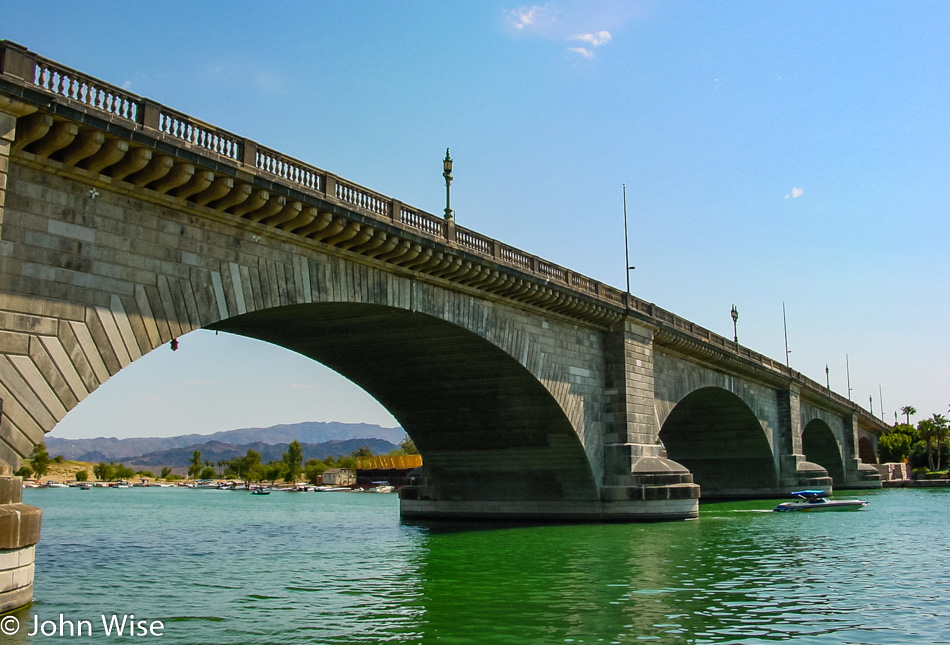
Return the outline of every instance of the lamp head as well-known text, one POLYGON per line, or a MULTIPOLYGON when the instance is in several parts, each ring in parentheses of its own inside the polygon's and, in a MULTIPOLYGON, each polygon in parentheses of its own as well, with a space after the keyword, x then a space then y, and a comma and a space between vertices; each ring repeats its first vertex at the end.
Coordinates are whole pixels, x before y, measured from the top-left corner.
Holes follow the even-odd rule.
POLYGON ((443 174, 447 176, 450 175, 452 171, 453 161, 450 156, 449 152, 449 148, 447 148, 445 157, 443 161, 443 166, 444 172, 443 174))

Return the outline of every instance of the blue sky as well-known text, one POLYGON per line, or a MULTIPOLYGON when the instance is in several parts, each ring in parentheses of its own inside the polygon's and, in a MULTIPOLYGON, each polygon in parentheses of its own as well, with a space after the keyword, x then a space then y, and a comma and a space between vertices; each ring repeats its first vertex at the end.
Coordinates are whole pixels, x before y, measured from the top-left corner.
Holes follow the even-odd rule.
MULTIPOLYGON (((740 343, 779 360, 784 359, 783 301, 786 307, 791 367, 823 383, 827 364, 832 388, 847 397, 847 355, 853 399, 886 415, 909 403, 923 414, 946 413, 950 398, 950 353, 945 331, 948 319, 950 212, 950 46, 950 4, 942 2, 664 2, 558 1, 541 4, 414 2, 68 2, 44 2, 43 19, 29 3, 6 2, 0 35, 60 62, 431 212, 444 208, 441 158, 450 146, 455 163, 452 199, 459 223, 620 288, 624 285, 622 184, 627 186, 633 294, 731 338, 730 306, 738 306, 740 343)), ((182 339, 182 350, 153 352, 102 386, 53 430, 58 436, 135 436, 203 432, 312 419, 397 424, 376 402, 319 365, 261 343, 198 332, 182 339)))

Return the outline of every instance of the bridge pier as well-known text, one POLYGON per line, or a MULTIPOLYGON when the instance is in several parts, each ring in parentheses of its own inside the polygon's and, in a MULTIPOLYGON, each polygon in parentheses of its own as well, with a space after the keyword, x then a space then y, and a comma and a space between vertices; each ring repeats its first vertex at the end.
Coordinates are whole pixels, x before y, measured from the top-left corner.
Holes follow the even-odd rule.
POLYGON ((849 413, 845 418, 845 425, 843 453, 848 456, 844 458, 845 480, 838 488, 859 489, 866 489, 881 488, 882 484, 880 473, 873 465, 864 463, 858 456, 858 445, 859 429, 857 416, 849 413))
MULTIPOLYGON (((33 596, 34 565, 35 545, 40 539, 41 509, 22 504, 22 478, 12 476, 10 472, 20 464, 21 458, 11 447, 8 440, 11 431, 5 424, 0 424, 0 615, 30 604, 33 596)), ((17 118, 37 110, 9 97, 0 96, 0 230, 1 234, 6 199, 8 171, 10 166, 10 156, 15 136, 17 118)), ((0 411, 3 402, 0 398, 0 411)))
POLYGON ((802 428, 800 387, 792 383, 787 390, 778 391, 778 417, 780 426, 778 446, 779 450, 779 489, 776 493, 782 496, 795 489, 824 489, 830 494, 834 483, 827 470, 819 464, 807 461, 803 452, 801 433, 802 428))
POLYGON ((663 457, 654 407, 655 397, 653 365, 653 331, 627 318, 619 328, 605 334, 605 403, 606 431, 604 437, 604 471, 601 498, 606 512, 633 519, 679 519, 697 517, 700 490, 688 469, 676 462, 663 457))
POLYGON ((41 509, 22 504, 22 478, 9 476, 9 467, 3 466, 0 476, 0 615, 30 604, 32 600, 33 589, 35 544, 40 540, 41 509))

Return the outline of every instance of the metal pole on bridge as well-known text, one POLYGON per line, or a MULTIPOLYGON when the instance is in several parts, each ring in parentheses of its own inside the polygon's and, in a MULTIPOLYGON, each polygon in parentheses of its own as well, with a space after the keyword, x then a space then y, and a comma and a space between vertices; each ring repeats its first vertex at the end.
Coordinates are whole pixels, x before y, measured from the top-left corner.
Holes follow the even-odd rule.
POLYGON ((630 266, 629 253, 628 230, 628 225, 626 199, 625 184, 623 184, 623 203, 624 225, 625 257, 626 291, 627 295, 630 296, 630 270, 636 269, 634 266, 630 266))

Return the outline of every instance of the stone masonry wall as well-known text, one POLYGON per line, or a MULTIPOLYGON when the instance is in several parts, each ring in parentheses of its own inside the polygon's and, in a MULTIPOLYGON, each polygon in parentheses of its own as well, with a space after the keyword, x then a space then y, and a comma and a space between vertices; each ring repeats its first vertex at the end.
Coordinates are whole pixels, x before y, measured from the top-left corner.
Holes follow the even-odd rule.
POLYGON ((339 254, 324 253, 319 244, 275 230, 195 212, 173 198, 156 194, 148 201, 92 188, 74 180, 15 164, 10 167, 0 258, 0 393, 4 403, 0 440, 0 460, 15 467, 62 417, 88 394, 137 358, 179 336, 226 318, 273 307, 313 302, 364 302, 417 310, 462 326, 496 344, 531 371, 546 386, 571 422, 596 472, 602 468, 602 338, 596 330, 455 291, 385 270, 381 264, 351 262, 339 254))

